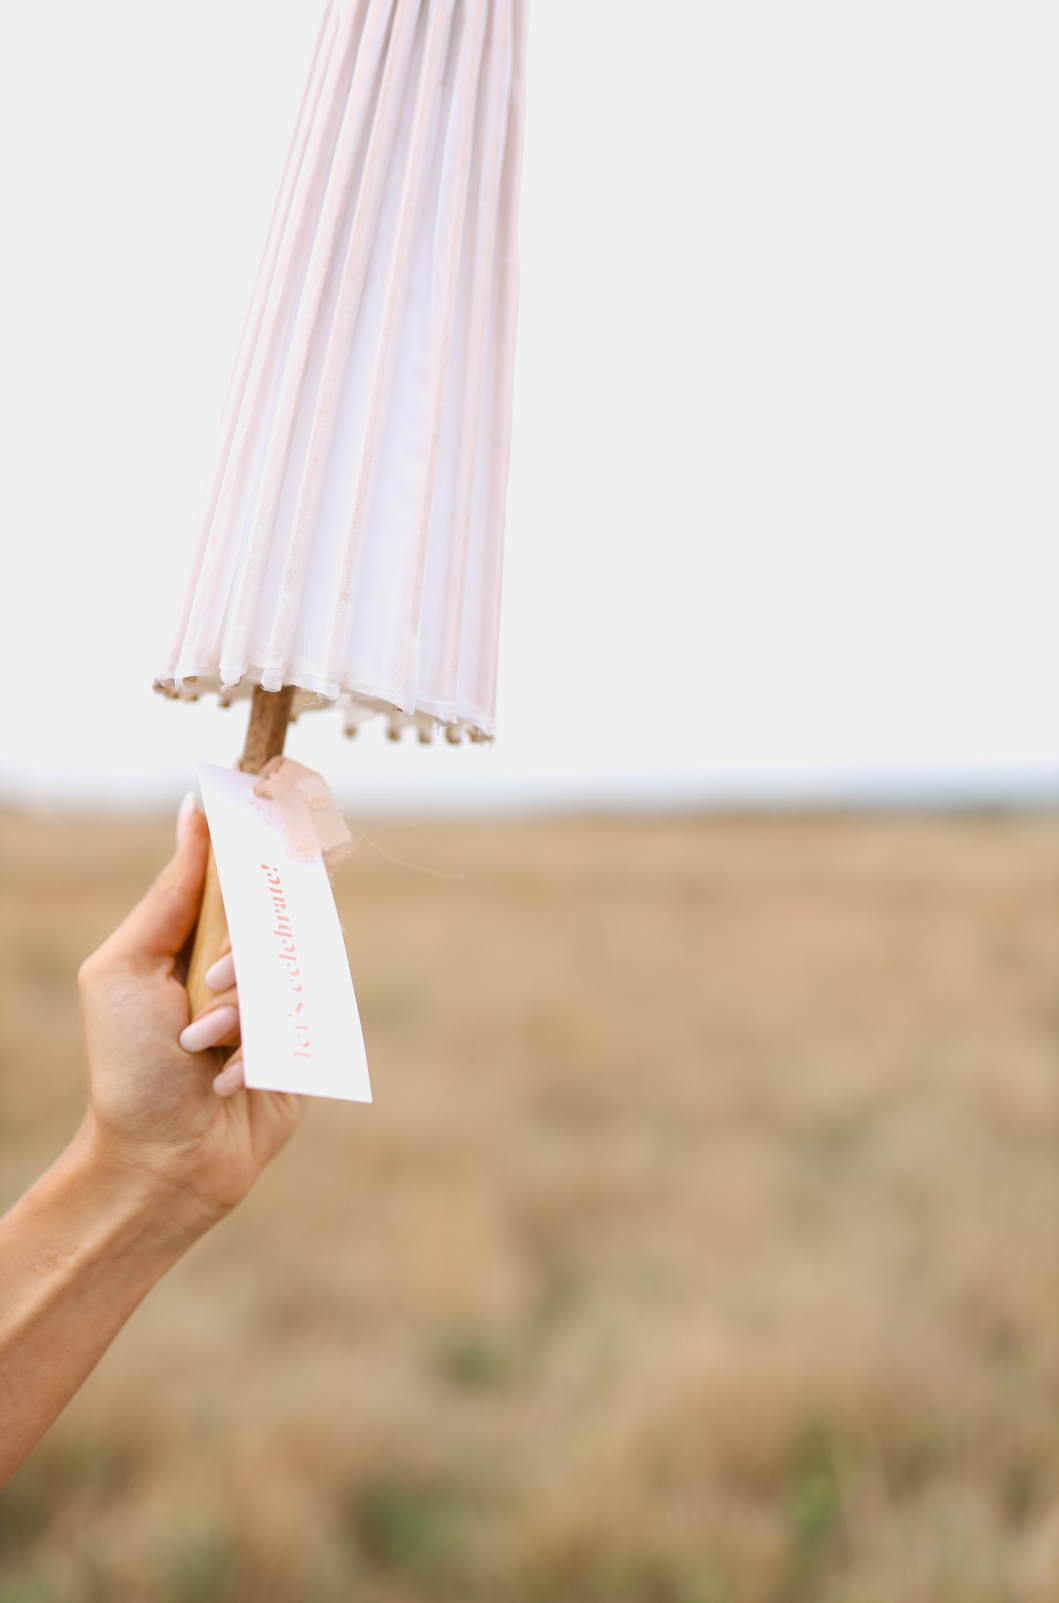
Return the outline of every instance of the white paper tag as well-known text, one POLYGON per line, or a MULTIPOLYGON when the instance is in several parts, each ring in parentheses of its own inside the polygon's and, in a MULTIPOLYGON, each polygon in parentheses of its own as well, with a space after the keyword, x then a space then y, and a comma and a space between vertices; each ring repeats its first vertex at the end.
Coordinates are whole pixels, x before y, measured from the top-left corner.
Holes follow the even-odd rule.
POLYGON ((359 1014, 333 894, 321 856, 307 862, 290 858, 285 840, 250 799, 255 776, 200 762, 198 768, 201 792, 213 844, 237 977, 247 1087, 369 1102, 371 1091, 359 1014))

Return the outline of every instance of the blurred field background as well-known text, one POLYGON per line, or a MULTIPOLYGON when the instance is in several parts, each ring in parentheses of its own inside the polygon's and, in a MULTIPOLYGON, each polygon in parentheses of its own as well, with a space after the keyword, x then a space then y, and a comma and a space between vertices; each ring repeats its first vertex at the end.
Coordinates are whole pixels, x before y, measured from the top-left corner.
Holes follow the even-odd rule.
MULTIPOLYGON (((363 843, 336 885, 373 1068, 373 1108, 320 1103, 245 1206, 189 1255, 139 1310, 74 1404, 0 1498, 0 1603, 414 1603, 435 1598, 532 1603, 1053 1603, 1059 1594, 1059 828, 1055 816, 798 816, 474 824, 368 832, 390 853, 465 879, 440 879, 393 865, 363 843)), ((122 916, 169 854, 172 823, 78 822, 0 816, 0 1181, 5 1205, 42 1169, 77 1125, 84 1091, 74 989, 77 964, 122 916)))

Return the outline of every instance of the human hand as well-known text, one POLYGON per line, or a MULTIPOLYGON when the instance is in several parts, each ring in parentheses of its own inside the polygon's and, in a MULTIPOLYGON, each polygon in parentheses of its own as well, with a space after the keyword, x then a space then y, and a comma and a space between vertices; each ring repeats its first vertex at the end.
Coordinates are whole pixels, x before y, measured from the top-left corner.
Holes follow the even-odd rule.
POLYGON ((235 1038, 238 1028, 238 999, 233 977, 211 970, 213 981, 223 986, 188 1027, 188 996, 176 973, 177 958, 196 923, 205 870, 209 834, 203 813, 181 809, 177 853, 117 931, 81 966, 80 977, 83 1028, 90 1075, 90 1104, 85 1133, 104 1162, 149 1173, 179 1193, 203 1228, 234 1206, 246 1194, 259 1172, 289 1137, 304 1112, 305 1100, 289 1094, 243 1089, 241 1053, 236 1054, 219 1076, 210 1046, 235 1038))
MULTIPOLYGON (((199 1052, 231 1045, 238 1039, 240 1028, 238 993, 230 935, 226 932, 214 963, 204 976, 204 982, 213 995, 199 1010, 179 1038, 181 1047, 188 1052, 199 1052)), ((227 1057, 223 1068, 213 1080, 213 1091, 222 1096, 229 1096, 244 1085, 242 1045, 227 1057)))

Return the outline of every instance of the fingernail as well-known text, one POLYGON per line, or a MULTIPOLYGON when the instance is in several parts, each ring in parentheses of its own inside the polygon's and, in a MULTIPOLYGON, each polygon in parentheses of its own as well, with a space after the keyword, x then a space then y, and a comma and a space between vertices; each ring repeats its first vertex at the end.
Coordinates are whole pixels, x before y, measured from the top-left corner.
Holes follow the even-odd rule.
POLYGON ((228 1063, 212 1082, 214 1091, 222 1097, 230 1096, 244 1084, 244 1067, 241 1055, 237 1059, 228 1063))
POLYGON ((177 817, 176 828, 176 840, 178 848, 181 846, 186 835, 189 822, 191 817, 197 810, 197 798, 194 791, 189 790, 181 802, 177 817))
POLYGON ((232 987, 236 982, 233 954, 229 952, 215 962, 205 974, 204 979, 206 986, 216 994, 232 987))
POLYGON ((239 1019, 238 1009, 232 1006, 222 1006, 211 1011, 187 1026, 179 1037, 179 1043, 184 1050, 190 1053, 198 1052, 219 1044, 236 1029, 239 1019))

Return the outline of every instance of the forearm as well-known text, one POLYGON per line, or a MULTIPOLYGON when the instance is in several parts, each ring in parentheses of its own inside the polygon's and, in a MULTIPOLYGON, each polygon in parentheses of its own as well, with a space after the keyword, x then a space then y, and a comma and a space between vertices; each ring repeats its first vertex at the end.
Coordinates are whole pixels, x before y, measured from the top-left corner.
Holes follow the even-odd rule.
MULTIPOLYGON (((231 1085, 215 1094, 216 1066, 206 1040, 189 1041, 188 997, 174 969, 198 916, 208 841, 203 815, 183 812, 177 853, 124 923, 81 967, 79 978, 90 1081, 90 1113, 71 1146, 0 1223, 0 1486, 6 1480, 70 1399, 148 1290, 199 1236, 240 1200, 298 1122, 304 1105, 299 1098, 231 1085)), ((235 986, 218 996, 217 1016, 235 1011, 235 986)))
POLYGON ((144 1170, 118 1164, 102 1155, 89 1120, 69 1148, 0 1222, 0 1483, 7 1479, 73 1395, 147 1291, 212 1222, 186 1198, 144 1170))

